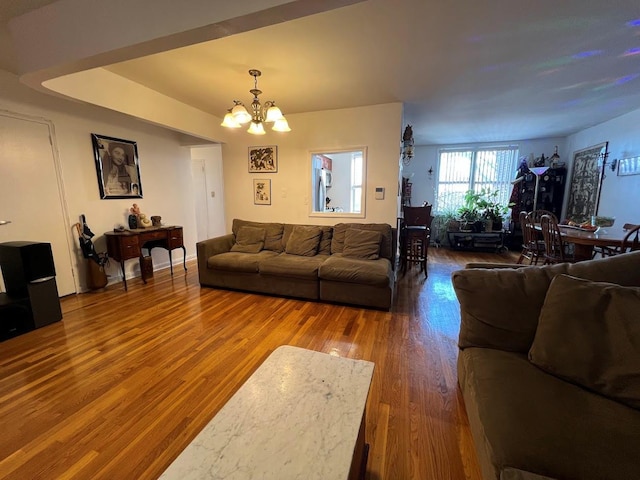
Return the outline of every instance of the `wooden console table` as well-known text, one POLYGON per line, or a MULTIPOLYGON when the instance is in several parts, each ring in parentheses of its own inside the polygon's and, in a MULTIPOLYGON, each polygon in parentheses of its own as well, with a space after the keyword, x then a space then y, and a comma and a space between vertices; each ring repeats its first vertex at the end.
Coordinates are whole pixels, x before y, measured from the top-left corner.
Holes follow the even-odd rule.
MULTIPOLYGON (((172 254, 172 250, 178 248, 182 248, 183 252, 183 266, 185 271, 187 270, 186 263, 186 251, 183 241, 183 228, 180 226, 167 226, 165 227, 154 227, 139 229, 126 230, 122 232, 106 232, 105 234, 107 241, 107 249, 109 257, 120 262, 125 290, 127 290, 127 284, 124 266, 126 259, 143 258, 142 249, 144 248, 148 249, 150 255, 153 248, 160 247, 168 250, 171 273, 173 276, 172 254)), ((146 282, 146 277, 142 276, 144 284, 146 282)))

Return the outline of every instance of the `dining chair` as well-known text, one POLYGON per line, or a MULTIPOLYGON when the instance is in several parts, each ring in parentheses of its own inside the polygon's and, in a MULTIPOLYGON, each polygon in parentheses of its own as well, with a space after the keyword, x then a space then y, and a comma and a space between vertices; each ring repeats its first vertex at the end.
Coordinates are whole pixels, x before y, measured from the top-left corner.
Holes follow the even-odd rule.
POLYGON ((521 211, 519 215, 519 219, 523 237, 522 251, 518 259, 517 264, 522 264, 525 259, 529 260, 529 265, 537 265, 541 253, 544 252, 544 243, 539 240, 539 235, 535 228, 530 216, 527 212, 521 211))
POLYGON ((627 250, 631 252, 639 249, 638 244, 638 231, 636 230, 640 225, 636 225, 635 223, 625 223, 622 228, 626 233, 619 245, 607 247, 593 247, 593 257, 599 254, 604 258, 607 257, 611 257, 615 255, 619 255, 626 252, 627 250))
POLYGON ((539 224, 541 223, 541 219, 543 215, 546 215, 551 216, 558 224, 558 219, 556 215, 553 213, 547 210, 542 209, 538 209, 529 213, 529 214, 531 218, 531 222, 534 224, 539 224))
POLYGON ((627 232, 619 245, 601 248, 600 252, 603 258, 607 256, 613 256, 632 251, 640 250, 640 224, 636 225, 636 224, 627 223, 622 227, 627 232))
POLYGON ((403 221, 401 231, 401 269, 404 274, 408 264, 418 263, 427 277, 427 269, 427 263, 428 251, 430 240, 431 224, 434 218, 431 214, 432 206, 428 204, 421 207, 413 207, 407 206, 403 207, 403 221))
POLYGON ((544 265, 568 262, 575 262, 574 258, 566 253, 565 246, 556 218, 549 215, 542 215, 540 222, 545 249, 544 254, 544 265))

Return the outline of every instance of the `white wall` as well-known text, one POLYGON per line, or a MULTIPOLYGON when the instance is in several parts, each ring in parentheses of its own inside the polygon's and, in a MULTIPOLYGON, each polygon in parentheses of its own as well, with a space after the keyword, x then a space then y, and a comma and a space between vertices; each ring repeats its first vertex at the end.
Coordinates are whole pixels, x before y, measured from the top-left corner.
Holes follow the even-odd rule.
MULTIPOLYGON (((446 146, 438 145, 436 146, 415 146, 415 155, 408 166, 403 166, 403 176, 410 179, 412 183, 412 197, 411 201, 413 206, 419 206, 425 201, 433 204, 435 197, 435 188, 437 177, 438 149, 446 146), (433 168, 433 176, 428 175, 429 168, 433 168)), ((528 140, 497 142, 490 144, 446 145, 448 147, 470 147, 496 145, 517 145, 519 149, 519 157, 528 156, 533 153, 534 159, 544 153, 545 157, 552 156, 557 145, 560 160, 569 164, 570 155, 565 146, 566 142, 565 138, 554 138, 528 140)))
POLYGON ((347 109, 287 115, 292 132, 281 134, 270 131, 262 137, 253 136, 240 129, 234 131, 234 140, 223 146, 226 221, 229 232, 233 218, 258 221, 274 221, 290 223, 309 223, 330 225, 347 220, 333 217, 310 217, 310 183, 311 166, 310 151, 317 151, 367 146, 366 218, 352 221, 396 224, 396 200, 399 144, 400 140, 402 105, 397 103, 347 109), (269 174, 249 174, 247 164, 248 146, 278 145, 278 172, 269 174), (254 178, 272 179, 272 206, 253 205, 252 182, 254 178), (385 187, 387 194, 384 200, 374 200, 375 186, 385 187))
MULTIPOLYGON (((77 238, 71 227, 82 213, 86 214, 89 226, 96 235, 94 241, 99 252, 107 249, 102 232, 112 230, 116 224, 126 224, 126 219, 132 200, 100 200, 90 134, 94 133, 136 141, 139 153, 141 176, 144 198, 135 200, 146 215, 161 215, 163 223, 183 225, 185 244, 189 258, 195 256, 195 209, 192 194, 192 185, 189 148, 181 146, 179 134, 138 121, 124 115, 96 107, 78 104, 38 93, 20 84, 16 76, 0 70, 0 109, 30 115, 43 117, 53 122, 55 130, 69 215, 67 228, 73 245, 77 249, 77 238)), ((83 291, 85 284, 84 261, 80 258, 79 249, 72 253, 78 288, 83 291)), ((31 187, 20 201, 32 202, 35 208, 46 208, 46 199, 38 198, 37 188, 31 187)), ((155 268, 168 264, 168 257, 165 251, 157 249, 153 252, 155 268)), ((109 281, 119 281, 119 265, 112 261, 108 273, 114 275, 109 281)), ((128 276, 139 272, 138 263, 132 260, 126 263, 128 276)), ((21 240, 19 231, 15 231, 15 240, 21 240)), ((180 256, 177 250, 174 261, 180 256)))
MULTIPOLYGON (((640 156, 640 109, 598 125, 568 137, 567 142, 567 151, 573 152, 605 141, 609 142, 608 149, 609 153, 608 162, 617 159, 640 156)), ((603 181, 598 214, 616 217, 616 225, 621 225, 625 223, 640 223, 640 175, 624 176, 618 176, 607 167, 605 171, 605 177, 603 181)), ((567 186, 568 186, 573 172, 569 171, 567 186)), ((565 194, 565 209, 568 198, 565 194)))

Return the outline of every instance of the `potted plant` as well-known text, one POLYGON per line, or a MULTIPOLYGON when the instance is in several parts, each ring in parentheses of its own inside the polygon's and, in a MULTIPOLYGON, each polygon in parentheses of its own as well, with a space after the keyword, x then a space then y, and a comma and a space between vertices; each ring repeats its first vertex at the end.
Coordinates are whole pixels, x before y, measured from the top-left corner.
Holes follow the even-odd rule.
POLYGON ((483 189, 478 195, 479 197, 477 203, 478 208, 482 213, 482 217, 487 223, 487 228, 491 228, 492 231, 502 230, 503 226, 503 222, 510 206, 514 204, 505 205, 499 204, 498 200, 499 190, 492 191, 483 189))
POLYGON ((461 224, 461 229, 464 231, 480 232, 482 228, 481 213, 479 206, 479 202, 481 198, 481 194, 469 189, 465 194, 463 205, 458 210, 458 214, 461 224))

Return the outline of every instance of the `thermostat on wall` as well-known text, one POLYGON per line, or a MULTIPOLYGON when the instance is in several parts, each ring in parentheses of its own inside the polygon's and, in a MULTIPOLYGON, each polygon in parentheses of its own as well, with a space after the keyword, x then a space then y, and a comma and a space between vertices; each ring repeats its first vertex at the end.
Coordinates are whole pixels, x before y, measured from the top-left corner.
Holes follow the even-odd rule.
POLYGON ((383 200, 384 199, 385 189, 384 187, 376 187, 375 190, 375 199, 379 200, 383 200))

